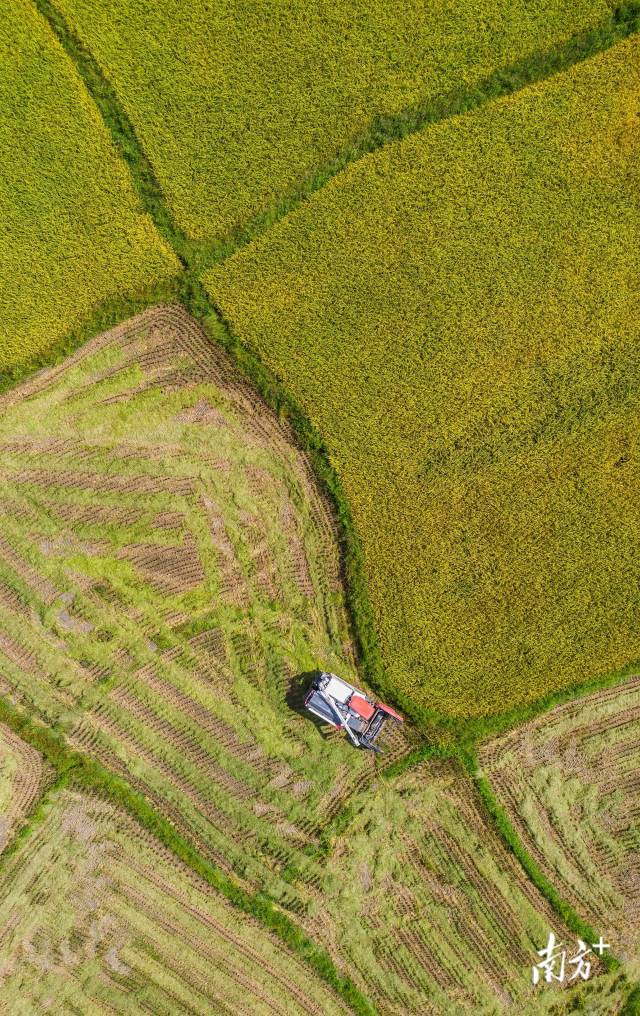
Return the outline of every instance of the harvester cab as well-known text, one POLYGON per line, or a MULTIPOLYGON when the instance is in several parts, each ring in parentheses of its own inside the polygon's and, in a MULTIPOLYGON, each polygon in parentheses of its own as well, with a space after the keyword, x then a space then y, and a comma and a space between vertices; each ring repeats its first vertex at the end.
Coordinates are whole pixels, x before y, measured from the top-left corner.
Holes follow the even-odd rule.
POLYGON ((343 728, 355 746, 381 753, 381 748, 374 743, 388 720, 402 724, 403 718, 389 706, 376 702, 364 693, 332 673, 323 672, 314 678, 305 700, 305 706, 313 714, 338 729, 343 728))

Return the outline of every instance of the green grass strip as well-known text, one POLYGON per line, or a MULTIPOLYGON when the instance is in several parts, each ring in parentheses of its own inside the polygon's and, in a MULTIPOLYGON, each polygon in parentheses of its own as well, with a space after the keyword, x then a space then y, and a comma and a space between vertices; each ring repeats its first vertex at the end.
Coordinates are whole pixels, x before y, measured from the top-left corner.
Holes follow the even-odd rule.
POLYGON ((195 241, 190 239, 178 225, 166 201, 152 165, 137 137, 134 126, 119 102, 116 92, 93 56, 71 29, 51 0, 34 0, 37 7, 46 18, 83 79, 132 174, 134 185, 146 210, 158 229, 184 264, 200 275, 211 264, 221 261, 271 227, 352 163, 388 144, 426 127, 513 93, 531 84, 558 73, 612 46, 640 29, 640 1, 630 0, 619 5, 599 24, 583 31, 545 51, 531 54, 507 67, 498 69, 474 86, 463 85, 449 92, 415 105, 397 114, 374 117, 367 130, 354 139, 319 170, 244 226, 237 228, 223 241, 195 241))
POLYGON ((270 228, 352 163, 388 144, 401 139, 430 125, 464 113, 570 68, 574 65, 605 50, 640 30, 640 2, 632 0, 616 7, 609 16, 597 25, 585 30, 545 51, 531 54, 509 66, 495 71, 477 85, 460 87, 393 115, 375 117, 366 132, 354 140, 320 170, 245 226, 234 231, 227 240, 212 247, 212 261, 220 262, 270 228))
POLYGON ((620 1016, 640 1016, 640 983, 631 989, 631 990, 620 1013, 620 1016))
POLYGON ((132 124, 119 102, 114 89, 91 54, 73 32, 64 18, 50 0, 34 0, 35 6, 48 22, 60 43, 75 66, 98 109, 121 155, 127 164, 132 176, 135 189, 145 210, 150 216, 159 232, 171 246, 180 260, 185 263, 194 257, 198 245, 192 244, 176 222, 166 202, 152 166, 138 139, 132 124))
POLYGON ((0 699, 0 721, 42 754, 57 773, 56 780, 39 801, 29 823, 22 828, 3 857, 10 856, 41 822, 45 814, 46 802, 52 791, 70 783, 91 793, 95 793, 124 809, 143 827, 201 878, 239 909, 255 918, 272 931, 294 952, 307 962, 314 971, 339 994, 358 1016, 376 1016, 376 1009, 349 978, 339 973, 328 953, 313 942, 266 895, 259 893, 251 894, 233 881, 210 861, 204 858, 174 827, 169 821, 156 812, 147 799, 121 778, 110 772, 94 759, 68 747, 62 736, 54 730, 33 720, 20 709, 5 699, 0 699))
MULTIPOLYGON (((535 862, 522 843, 497 798, 488 779, 480 769, 476 755, 471 749, 467 748, 458 752, 458 757, 475 783, 483 803, 495 826, 510 850, 517 859, 530 880, 549 903, 555 912, 569 929, 586 942, 597 941, 597 936, 593 930, 560 895, 535 862)), ((605 953, 600 961, 608 971, 620 970, 620 962, 614 957, 605 953)))
POLYGON ((401 758, 395 761, 381 771, 381 778, 387 781, 396 779, 415 766, 425 761, 436 759, 449 759, 458 757, 459 748, 455 745, 445 745, 434 743, 425 743, 401 758))

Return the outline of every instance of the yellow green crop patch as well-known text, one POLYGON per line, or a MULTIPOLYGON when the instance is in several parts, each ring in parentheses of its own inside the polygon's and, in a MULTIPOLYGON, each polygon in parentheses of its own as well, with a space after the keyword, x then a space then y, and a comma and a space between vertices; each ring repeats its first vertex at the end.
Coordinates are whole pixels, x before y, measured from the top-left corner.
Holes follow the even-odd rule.
POLYGON ((126 168, 80 78, 44 19, 27 0, 0 0, 0 201, 2 277, 0 288, 0 373, 47 355, 105 301, 137 297, 145 288, 171 277, 179 270, 177 259, 159 237, 138 203, 126 168))
POLYGON ((72 1012, 102 1016, 148 1012, 177 1016, 234 1013, 241 993, 250 999, 250 1013, 263 1016, 282 1011, 298 1016, 308 1013, 347 1016, 350 1010, 299 958, 264 927, 236 909, 147 834, 126 814, 96 796, 73 789, 53 790, 37 827, 11 856, 0 877, 0 919, 5 930, 0 949, 0 975, 5 1011, 17 1013, 72 1012))
POLYGON ((404 698, 441 714, 461 718, 498 713, 621 666, 640 654, 640 620, 638 411, 640 391, 638 250, 640 246, 640 47, 636 37, 557 77, 462 117, 454 118, 359 161, 261 239, 207 274, 206 285, 240 339, 254 348, 296 398, 324 438, 351 505, 362 548, 377 632, 390 679, 404 698))
POLYGON ((475 86, 487 75, 598 23, 610 13, 604 0, 484 0, 459 0, 455 3, 363 0, 316 4, 298 0, 273 3, 262 0, 190 0, 164 0, 156 5, 133 0, 60 0, 55 4, 109 80, 138 135, 179 224, 194 239, 220 240, 285 197, 368 129, 374 118, 392 115, 463 85, 475 86))

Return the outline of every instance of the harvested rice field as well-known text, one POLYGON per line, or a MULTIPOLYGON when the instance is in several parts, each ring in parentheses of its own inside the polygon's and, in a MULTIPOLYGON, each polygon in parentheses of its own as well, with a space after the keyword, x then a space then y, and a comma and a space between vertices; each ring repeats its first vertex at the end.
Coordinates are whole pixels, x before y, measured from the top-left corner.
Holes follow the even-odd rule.
MULTIPOLYGON (((554 930, 559 940, 571 941, 572 936, 527 879, 490 824, 467 776, 450 761, 417 765, 398 779, 384 781, 352 803, 352 819, 333 843, 325 871, 322 908, 317 917, 317 936, 328 943, 381 1014, 497 1013, 532 1006, 531 1012, 543 1012, 552 999, 537 996, 531 985, 532 955, 546 943, 549 930, 554 930)), ((615 993, 607 1001, 614 1012, 615 993)))
MULTIPOLYGON (((65 362, 8 393, 0 403, 0 467, 3 477, 0 517, 0 662, 4 688, 66 736, 69 745, 88 753, 141 789, 186 837, 221 868, 266 891, 291 910, 302 913, 311 905, 320 876, 314 853, 321 830, 351 793, 376 775, 373 753, 354 752, 343 736, 318 729, 300 707, 311 672, 321 666, 357 679, 344 607, 334 521, 290 435, 180 307, 165 307, 147 313, 91 342, 65 362)), ((407 745, 392 735, 385 759, 399 758, 407 745)))
POLYGON ((74 68, 50 28, 29 0, 0 0, 0 219, 2 223, 0 297, 0 382, 27 363, 54 355, 67 342, 69 332, 82 324, 105 302, 137 297, 141 291, 172 278, 179 270, 178 262, 140 206, 128 174, 106 128, 74 68))
POLYGON ((336 0, 328 5, 291 0, 269 3, 240 0, 163 0, 155 5, 135 0, 56 0, 71 29, 93 55, 134 126, 178 222, 191 238, 221 240, 298 189, 339 152, 348 151, 377 118, 396 115, 463 85, 471 88, 492 72, 568 38, 606 18, 610 6, 603 0, 462 0, 445 4, 428 0, 336 0))
POLYGON ((6 725, 0 724, 0 854, 11 841, 14 835, 22 826, 37 803, 46 786, 51 780, 51 770, 37 751, 17 736, 6 725))
POLYGON ((253 918, 239 912, 139 828, 127 815, 98 799, 68 788, 51 794, 43 821, 20 845, 0 874, 0 1012, 9 1016, 53 1012, 105 1016, 116 1013, 147 1013, 156 1016, 236 1016, 249 1013, 253 1016, 340 1016, 350 1011, 308 967, 253 918))
POLYGON ((616 942, 618 954, 640 974, 640 677, 557 707, 508 734, 486 744, 480 752, 480 762, 527 849, 559 891, 609 942, 616 942))
POLYGON ((639 331, 640 41, 637 35, 569 71, 387 146, 352 165, 276 226, 209 272, 205 282, 235 335, 253 349, 300 403, 323 437, 350 504, 363 551, 366 578, 384 664, 400 701, 460 721, 515 709, 564 688, 618 669, 640 656, 640 624, 638 411, 640 387, 639 331))

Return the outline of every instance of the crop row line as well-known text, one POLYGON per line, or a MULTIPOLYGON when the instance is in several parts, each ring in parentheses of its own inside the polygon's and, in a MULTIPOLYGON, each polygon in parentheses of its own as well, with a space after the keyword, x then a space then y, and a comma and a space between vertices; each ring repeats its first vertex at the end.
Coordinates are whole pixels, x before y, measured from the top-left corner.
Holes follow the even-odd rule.
POLYGON ((237 884, 215 865, 204 857, 181 836, 167 819, 157 813, 143 795, 134 790, 126 781, 112 773, 91 757, 68 747, 61 735, 50 727, 35 722, 27 714, 5 699, 0 698, 0 721, 42 754, 55 771, 56 779, 39 799, 28 823, 24 825, 0 859, 0 867, 43 821, 51 792, 70 784, 96 794, 122 808, 204 881, 240 910, 256 918, 293 950, 300 955, 323 980, 330 985, 359 1016, 375 1016, 375 1009, 349 978, 340 974, 327 952, 315 944, 265 895, 259 892, 252 894, 237 884))

